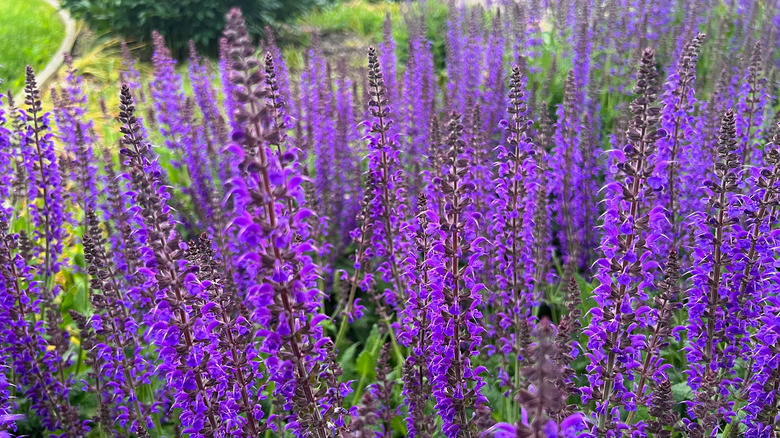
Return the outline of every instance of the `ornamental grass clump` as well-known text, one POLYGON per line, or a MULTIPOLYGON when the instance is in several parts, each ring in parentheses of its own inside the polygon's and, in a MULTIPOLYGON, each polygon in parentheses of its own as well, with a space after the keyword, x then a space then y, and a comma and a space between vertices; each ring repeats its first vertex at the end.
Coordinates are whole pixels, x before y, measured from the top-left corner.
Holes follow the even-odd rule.
POLYGON ((186 69, 178 69, 162 36, 155 33, 150 79, 123 43, 118 108, 101 101, 101 116, 91 117, 92 85, 68 56, 62 79, 45 95, 28 67, 21 108, 8 92, 0 102, 0 436, 124 437, 639 438, 774 438, 780 434, 780 258, 777 253, 780 212, 780 118, 777 87, 780 8, 776 3, 658 0, 651 2, 563 2, 499 0, 490 7, 416 3, 384 18, 381 41, 366 49, 367 60, 327 56, 327 42, 314 38, 299 69, 288 63, 271 30, 255 41, 239 9, 230 10, 213 67, 191 44, 186 69))

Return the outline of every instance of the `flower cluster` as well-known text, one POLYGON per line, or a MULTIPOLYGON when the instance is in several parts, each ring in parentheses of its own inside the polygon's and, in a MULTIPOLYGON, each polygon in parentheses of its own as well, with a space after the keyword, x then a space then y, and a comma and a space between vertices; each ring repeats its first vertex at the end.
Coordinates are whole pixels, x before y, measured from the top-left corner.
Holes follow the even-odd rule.
POLYGON ((776 108, 780 11, 776 2, 644 1, 493 1, 488 7, 427 0, 385 15, 378 44, 367 48, 367 61, 331 57, 329 35, 318 35, 295 64, 269 28, 255 41, 239 9, 229 10, 214 66, 191 45, 185 68, 179 69, 161 34, 153 34, 151 69, 133 60, 135 47, 123 43, 118 108, 91 109, 93 85, 69 56, 49 95, 41 92, 29 67, 21 109, 9 92, 0 102, 0 436, 120 437, 485 438, 630 438, 717 437, 775 438, 780 432, 780 255, 780 112, 776 108))

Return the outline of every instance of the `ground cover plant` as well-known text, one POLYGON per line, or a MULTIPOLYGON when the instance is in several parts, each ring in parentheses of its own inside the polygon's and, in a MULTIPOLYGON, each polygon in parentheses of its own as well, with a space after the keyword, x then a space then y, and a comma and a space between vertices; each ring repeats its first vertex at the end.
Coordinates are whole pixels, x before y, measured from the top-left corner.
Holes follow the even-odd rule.
POLYGON ((51 94, 52 112, 44 111, 33 68, 27 68, 23 105, 6 94, 0 114, 0 364, 0 436, 177 437, 278 436, 335 437, 776 437, 780 431, 780 311, 777 242, 780 189, 780 116, 777 110, 777 55, 780 15, 777 2, 653 1, 504 2, 487 7, 450 4, 443 64, 436 60, 422 5, 409 4, 383 27, 384 40, 366 50, 366 67, 352 70, 344 59, 324 59, 315 39, 301 71, 289 70, 271 33, 253 42, 238 8, 228 13, 216 71, 191 47, 185 81, 161 35, 154 33, 153 80, 144 83, 126 46, 117 107, 88 107, 87 87, 69 58, 66 79, 51 94), (407 50, 398 49, 392 27, 405 26, 407 50))

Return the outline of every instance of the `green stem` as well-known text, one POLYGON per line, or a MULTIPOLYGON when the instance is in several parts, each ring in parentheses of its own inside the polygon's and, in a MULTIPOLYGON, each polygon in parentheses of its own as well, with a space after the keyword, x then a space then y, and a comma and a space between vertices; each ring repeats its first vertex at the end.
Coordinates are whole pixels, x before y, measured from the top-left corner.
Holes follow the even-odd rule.
POLYGON ((403 355, 397 342, 395 334, 393 329, 389 320, 386 322, 389 332, 394 351, 397 356, 398 364, 398 368, 402 367, 405 360, 405 356, 403 355))
POLYGON ((352 405, 357 405, 359 401, 359 400, 365 380, 365 375, 362 375, 359 381, 355 391, 355 394, 352 405))
POLYGON ((154 415, 152 416, 155 429, 159 438, 164 437, 164 434, 158 415, 154 415))
POLYGON ((341 321, 334 344, 337 350, 338 350, 341 344, 341 341, 346 331, 347 321, 348 319, 345 315, 341 320, 341 321))
MULTIPOLYGON (((365 381, 366 377, 365 375, 362 375, 357 386, 355 391, 355 395, 353 401, 353 405, 357 405, 360 400, 360 398, 365 381)), ((376 343, 371 353, 375 358, 379 352, 379 347, 384 345, 385 339, 386 334, 382 336, 381 342, 376 343)), ((390 333, 392 333, 392 328, 390 328, 390 333)), ((395 343, 394 339, 393 341, 394 345, 395 343)))
MULTIPOLYGON (((264 437, 267 438, 271 438, 271 427, 267 428, 264 434, 264 437)), ((274 406, 275 405, 271 404, 270 412, 269 413, 269 417, 273 416, 274 414, 274 406)))
MULTIPOLYGON (((725 438, 729 437, 729 435, 733 425, 737 424, 737 428, 738 426, 737 422, 738 424, 737 417, 733 418, 731 422, 727 424, 722 433, 721 437, 725 438)), ((731 409, 735 412, 738 412, 741 403, 740 399, 736 400, 733 408, 731 409)))

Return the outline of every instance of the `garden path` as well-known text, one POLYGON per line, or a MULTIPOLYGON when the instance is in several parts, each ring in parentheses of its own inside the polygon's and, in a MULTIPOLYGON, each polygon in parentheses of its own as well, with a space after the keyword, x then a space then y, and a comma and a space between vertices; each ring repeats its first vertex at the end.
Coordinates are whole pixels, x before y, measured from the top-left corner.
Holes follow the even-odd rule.
MULTIPOLYGON (((65 27, 65 34, 64 39, 52 58, 44 68, 44 69, 36 73, 36 77, 40 90, 45 90, 48 83, 56 73, 64 61, 64 54, 70 52, 75 42, 77 33, 75 22, 67 11, 61 8, 58 0, 44 0, 49 4, 56 9, 65 27)), ((24 96, 22 93, 18 93, 15 99, 17 105, 23 104, 24 96)))

